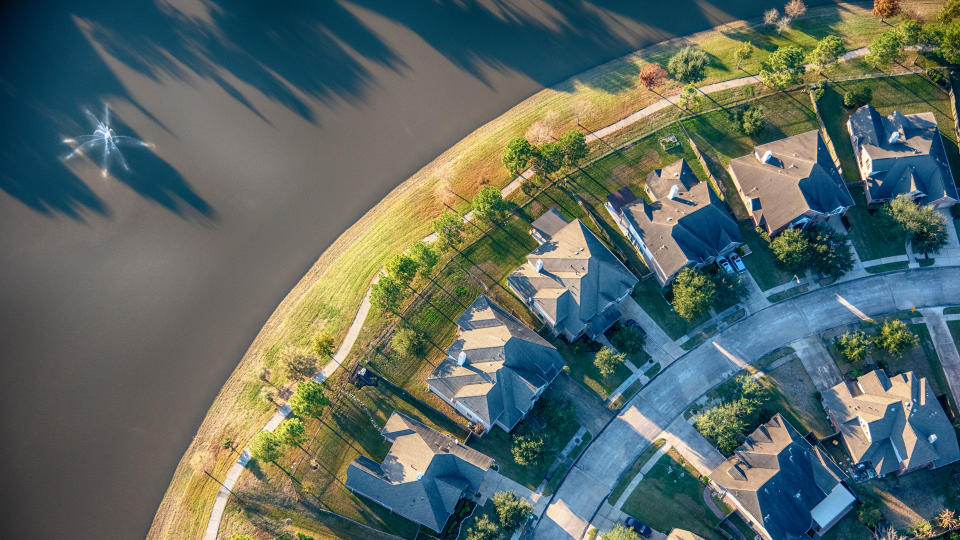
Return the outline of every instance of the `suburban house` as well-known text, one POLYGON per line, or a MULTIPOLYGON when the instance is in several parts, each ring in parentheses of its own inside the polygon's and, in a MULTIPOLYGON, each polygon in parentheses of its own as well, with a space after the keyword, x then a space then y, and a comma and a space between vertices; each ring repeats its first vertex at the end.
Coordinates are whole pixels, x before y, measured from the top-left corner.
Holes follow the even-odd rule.
POLYGON ((813 446, 796 431, 781 415, 777 414, 768 422, 758 427, 735 452, 732 456, 710 474, 711 481, 729 495, 738 509, 764 538, 771 540, 806 538, 817 538, 829 529, 849 511, 856 498, 842 482, 843 473, 822 450, 813 446))
POLYGON ((527 263, 508 276, 508 284, 514 292, 530 306, 555 334, 561 334, 572 342, 584 334, 593 338, 607 330, 620 316, 618 306, 632 291, 638 280, 578 218, 569 223, 554 207, 532 223, 531 234, 541 245, 527 256, 527 263))
POLYGON ((426 380, 430 389, 468 419, 483 426, 485 431, 496 425, 508 432, 527 414, 542 393, 561 371, 564 364, 563 358, 553 346, 483 294, 457 319, 458 336, 447 351, 447 356, 426 380))
POLYGON ((754 153, 732 160, 729 165, 729 172, 739 195, 755 225, 765 229, 772 237, 787 228, 804 227, 824 221, 830 216, 843 215, 854 202, 845 182, 836 167, 818 129, 755 147, 754 153))
POLYGON ((637 198, 628 186, 608 196, 605 207, 654 273, 661 286, 665 286, 685 267, 700 268, 713 262, 718 256, 727 254, 742 245, 742 239, 736 222, 713 192, 708 183, 699 181, 685 160, 681 159, 661 169, 654 170, 647 176, 645 190, 652 203, 637 198))
POLYGON ((960 457, 960 451, 954 429, 926 379, 909 372, 888 377, 884 371, 878 369, 849 382, 845 381, 824 392, 822 398, 828 417, 840 434, 853 460, 878 476, 894 473, 899 474, 923 467, 935 468, 957 461, 960 457))
POLYGON ((493 465, 494 460, 398 412, 393 412, 381 433, 392 445, 382 464, 362 456, 355 459, 347 468, 346 487, 355 493, 372 500, 391 511, 435 531, 440 531, 462 497, 476 494, 487 471, 493 465))
POLYGON ((847 125, 868 203, 889 201, 901 194, 910 195, 924 204, 936 207, 950 206, 960 201, 934 114, 930 112, 906 115, 896 110, 884 118, 872 105, 865 105, 850 115, 847 125))

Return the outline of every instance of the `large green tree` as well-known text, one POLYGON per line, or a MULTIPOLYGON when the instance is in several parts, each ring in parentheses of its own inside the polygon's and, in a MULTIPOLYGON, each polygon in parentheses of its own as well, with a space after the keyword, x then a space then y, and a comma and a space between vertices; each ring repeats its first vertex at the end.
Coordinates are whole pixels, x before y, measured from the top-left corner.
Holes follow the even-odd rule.
POLYGON ((404 359, 411 359, 422 358, 426 352, 427 348, 427 344, 423 335, 416 330, 405 327, 401 327, 395 332, 391 341, 392 348, 404 359))
POLYGON ((916 204, 910 196, 901 194, 891 201, 888 208, 889 215, 899 224, 901 229, 907 234, 907 238, 915 252, 927 254, 938 252, 948 241, 945 218, 938 211, 928 206, 916 204))
POLYGON ((687 320, 693 320, 709 310, 715 304, 717 292, 715 283, 705 274, 697 269, 685 268, 675 278, 672 288, 673 299, 672 304, 676 313, 687 320))
POLYGON ((817 273, 838 277, 853 268, 853 259, 849 244, 846 236, 833 229, 821 226, 806 229, 805 234, 810 244, 810 268, 817 273))
POLYGON ((409 250, 409 255, 418 265, 421 275, 429 274, 439 261, 439 255, 433 245, 427 243, 423 241, 418 241, 413 244, 409 250))
POLYGON ((541 432, 529 432, 516 433, 512 435, 511 453, 515 463, 522 466, 541 464, 547 445, 547 439, 541 432))
POLYGON ((306 430, 304 424, 299 418, 293 417, 286 419, 279 424, 275 431, 280 442, 289 446, 298 446, 306 440, 306 430))
POLYGON ((919 337, 909 329, 903 321, 898 319, 892 319, 884 322, 876 336, 874 342, 878 347, 893 355, 898 356, 904 352, 918 345, 919 341, 919 337))
POLYGON ((618 353, 607 347, 603 347, 595 354, 594 365, 602 376, 606 377, 612 375, 618 366, 624 364, 626 360, 626 353, 618 353))
POLYGON ((667 70, 675 80, 685 83, 696 83, 705 79, 705 69, 708 63, 709 58, 706 52, 691 46, 687 46, 676 53, 669 59, 667 66, 667 70))
POLYGON ((501 540, 503 535, 499 528, 485 515, 480 515, 467 530, 466 535, 466 540, 501 540))
POLYGON ((313 351, 321 361, 325 361, 332 357, 335 354, 336 350, 333 337, 326 331, 320 331, 314 338, 312 344, 313 351))
MULTIPOLYGON (((939 36, 939 42, 937 50, 942 57, 948 62, 952 64, 960 64, 960 20, 955 20, 944 28, 941 36, 939 36)), ((960 7, 960 1, 956 4, 960 7)))
POLYGON ((802 229, 785 229, 768 244, 776 261, 781 266, 798 274, 802 273, 809 267, 811 260, 811 250, 810 245, 802 229))
POLYGON ((371 303, 383 310, 396 312, 400 305, 407 297, 410 291, 407 285, 389 274, 380 276, 376 283, 371 285, 370 294, 371 303))
POLYGON ((474 197, 472 202, 474 214, 477 218, 493 222, 502 222, 508 211, 508 206, 502 197, 501 191, 495 187, 491 186, 484 186, 474 197))
POLYGON ((536 153, 533 163, 533 168, 536 174, 545 178, 549 178, 562 168, 564 160, 564 151, 562 146, 557 142, 547 142, 537 146, 536 153))
POLYGON ((501 161, 511 174, 518 175, 528 168, 530 164, 536 156, 536 149, 525 137, 517 137, 509 142, 503 151, 501 161))
POLYGON ((570 130, 562 134, 558 142, 563 150, 564 160, 564 164, 570 167, 577 167, 587 156, 589 151, 587 145, 585 136, 580 130, 570 130))
POLYGON ((252 440, 250 444, 250 455, 255 459, 262 462, 274 462, 282 456, 282 443, 279 438, 273 433, 269 431, 260 431, 252 440))
POLYGON ((759 75, 764 84, 777 89, 783 89, 793 84, 798 84, 806 70, 803 50, 798 46, 781 46, 761 62, 759 75))
POLYGON ((837 350, 844 359, 853 364, 857 364, 865 359, 869 348, 872 342, 871 338, 864 331, 848 331, 834 339, 834 344, 837 350))
POLYGON ((509 531, 513 531, 519 528, 533 513, 533 506, 525 499, 518 496, 514 491, 498 491, 492 498, 493 503, 496 510, 499 522, 503 528, 509 531))
POLYGON ((451 247, 455 247, 462 243, 464 224, 462 217, 452 211, 446 211, 439 217, 433 221, 433 229, 437 236, 439 245, 443 248, 451 247))
POLYGON ((294 414, 301 417, 310 417, 319 418, 322 414, 325 407, 329 404, 329 400, 325 395, 324 390, 321 384, 312 380, 308 380, 298 383, 295 391, 289 402, 290 407, 294 414))
POLYGON ((820 72, 826 67, 835 63, 846 53, 846 48, 841 37, 834 35, 829 35, 819 40, 817 45, 811 52, 809 56, 809 61, 818 66, 820 72))
POLYGON ((419 265, 415 259, 406 253, 400 253, 395 255, 386 262, 385 266, 388 276, 404 284, 409 284, 417 274, 419 270, 419 265))
POLYGON ((869 47, 868 54, 863 58, 866 62, 876 67, 901 60, 903 56, 903 52, 904 46, 895 30, 889 30, 875 37, 869 47))

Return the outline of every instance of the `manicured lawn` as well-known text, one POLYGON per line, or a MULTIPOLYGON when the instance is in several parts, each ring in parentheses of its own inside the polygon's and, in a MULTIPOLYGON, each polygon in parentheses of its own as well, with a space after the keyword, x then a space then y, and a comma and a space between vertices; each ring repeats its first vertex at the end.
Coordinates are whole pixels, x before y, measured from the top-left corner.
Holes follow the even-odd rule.
POLYGON ((945 321, 951 333, 954 342, 956 347, 960 350, 960 321, 956 320, 950 321, 945 321))
POLYGON ((560 338, 552 338, 551 341, 565 359, 570 377, 588 387, 604 400, 627 378, 631 375, 631 371, 623 364, 617 365, 614 373, 608 376, 603 376, 593 363, 596 351, 600 349, 600 345, 585 338, 580 339, 571 344, 560 338))
POLYGON ((951 307, 946 307, 943 312, 944 315, 959 314, 960 314, 960 306, 949 306, 951 307))
POLYGON ((872 531, 863 524, 858 518, 856 507, 845 516, 823 535, 823 540, 868 540, 873 538, 872 531))
POLYGON ((687 321, 675 313, 671 305, 666 299, 663 292, 656 280, 651 278, 640 281, 631 295, 644 310, 664 331, 670 338, 675 340, 682 337, 699 324, 705 321, 708 315, 694 321, 687 321))
POLYGON ((463 540, 467 537, 467 533, 474 522, 482 516, 485 516, 494 524, 498 523, 498 519, 495 507, 491 498, 483 505, 475 508, 473 514, 461 523, 460 533, 457 537, 458 540, 463 540))
POLYGON ((751 253, 742 258, 750 273, 756 281, 761 290, 767 290, 787 282, 793 278, 793 274, 784 270, 777 265, 767 243, 756 231, 751 221, 740 221, 739 226, 743 240, 750 247, 751 253))
MULTIPOLYGON (((626 388, 622 394, 608 404, 607 407, 612 410, 618 410, 631 399, 641 390, 644 385, 641 379, 637 378, 631 385, 626 388)), ((659 362, 655 366, 658 371, 659 369, 659 362)), ((647 371, 651 371, 655 368, 651 368, 647 371)))
POLYGON ((860 492, 876 498, 880 501, 880 507, 885 519, 898 529, 904 529, 924 519, 931 520, 943 508, 957 508, 960 503, 956 485, 952 476, 960 472, 960 463, 954 463, 934 470, 920 469, 900 476, 890 475, 881 479, 873 479, 858 486, 860 492))
POLYGON ((909 261, 896 261, 898 262, 887 263, 865 267, 865 270, 869 273, 874 273, 874 274, 907 269, 909 266, 909 261))
POLYGON ((905 234, 901 232, 890 234, 881 234, 881 230, 867 206, 862 185, 850 186, 850 190, 856 204, 847 211, 845 217, 849 224, 848 233, 861 260, 865 262, 876 259, 906 254, 905 239, 905 234))
POLYGON ((806 292, 809 288, 808 284, 805 283, 798 286, 789 288, 785 290, 775 293, 766 298, 771 302, 778 302, 806 292))
POLYGON ((673 448, 663 455, 638 485, 622 507, 623 511, 660 531, 669 531, 676 527, 687 529, 705 538, 723 538, 715 529, 719 521, 713 514, 703 501, 704 486, 698 479, 698 473, 690 466, 685 464, 683 458, 673 448))
POLYGON ((763 380, 770 382, 775 386, 776 394, 772 403, 802 433, 813 432, 819 439, 832 434, 834 430, 827 419, 824 411, 817 396, 817 390, 799 358, 796 358, 767 373, 767 377, 763 380))
POLYGON ((638 457, 631 466, 620 478, 608 497, 608 501, 612 504, 618 501, 629 484, 639 472, 650 458, 666 443, 666 439, 655 439, 638 457))

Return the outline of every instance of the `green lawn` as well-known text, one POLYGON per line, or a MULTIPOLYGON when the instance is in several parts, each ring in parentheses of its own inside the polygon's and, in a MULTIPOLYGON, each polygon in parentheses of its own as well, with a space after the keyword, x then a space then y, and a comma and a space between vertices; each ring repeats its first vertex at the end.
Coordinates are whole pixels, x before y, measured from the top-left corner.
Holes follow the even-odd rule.
POLYGON ((809 288, 808 284, 805 283, 798 286, 789 288, 785 290, 770 295, 766 298, 771 302, 778 302, 806 292, 809 288))
POLYGON ((949 306, 951 307, 946 307, 943 312, 944 315, 959 314, 960 314, 960 306, 949 306))
POLYGON ((787 282, 793 279, 793 274, 779 267, 776 263, 766 241, 758 234, 751 221, 740 221, 739 226, 743 240, 749 246, 751 253, 742 258, 750 273, 756 281, 761 290, 767 290, 787 282))
POLYGON ((656 439, 638 456, 629 469, 622 474, 614 488, 608 496, 608 500, 612 504, 618 501, 629 484, 640 471, 649 459, 666 443, 666 439, 656 439))
POLYGON ((715 529, 719 521, 713 514, 703 501, 704 486, 698 479, 698 473, 672 448, 666 455, 662 456, 629 496, 621 510, 660 531, 669 531, 676 527, 684 528, 708 539, 723 538, 715 529))
POLYGON ((852 510, 822 536, 823 540, 870 540, 874 538, 872 531, 863 524, 858 518, 856 508, 852 510))
POLYGON ((848 233, 861 260, 865 262, 876 259, 906 254, 905 239, 905 233, 899 232, 888 234, 882 234, 880 229, 867 206, 862 184, 855 186, 850 186, 850 191, 853 196, 856 205, 848 210, 845 217, 849 224, 848 233))
POLYGON ((956 347, 960 350, 960 321, 956 320, 950 321, 945 321, 950 331, 954 341, 956 347))
POLYGON ((565 359, 569 376, 589 388, 604 400, 627 378, 631 375, 631 371, 623 364, 617 365, 614 373, 608 376, 603 376, 593 363, 595 353, 601 346, 597 343, 583 338, 571 344, 560 338, 552 338, 551 341, 565 359))
POLYGON ((457 536, 457 540, 465 540, 471 525, 482 516, 486 516, 492 523, 496 524, 498 523, 498 519, 495 507, 491 499, 488 499, 486 503, 482 506, 475 508, 473 514, 462 523, 459 535, 457 536))
POLYGON ((767 377, 761 380, 771 383, 776 392, 771 404, 789 420, 798 431, 805 434, 812 431, 819 439, 830 435, 835 431, 828 421, 819 399, 817 390, 799 358, 796 358, 767 373, 767 377))
POLYGON ((909 268, 909 261, 899 261, 895 262, 887 263, 865 267, 866 272, 874 274, 907 269, 909 268))
MULTIPOLYGON (((641 390, 644 385, 641 379, 638 378, 629 386, 614 400, 607 404, 607 407, 612 410, 618 410, 631 399, 641 390)), ((659 362, 647 371, 649 372, 655 369, 659 372, 660 366, 659 362)))

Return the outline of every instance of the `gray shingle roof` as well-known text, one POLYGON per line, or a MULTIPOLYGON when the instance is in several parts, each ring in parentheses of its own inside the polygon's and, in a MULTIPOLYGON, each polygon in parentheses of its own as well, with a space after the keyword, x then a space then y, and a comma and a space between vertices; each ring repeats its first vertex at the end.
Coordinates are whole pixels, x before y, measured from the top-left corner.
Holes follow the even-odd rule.
POLYGON ((534 396, 554 379, 565 362, 556 349, 536 333, 508 313, 485 295, 481 295, 458 319, 458 336, 447 351, 448 356, 427 379, 428 384, 449 400, 459 402, 491 425, 498 421, 510 431, 535 402, 534 396), (465 354, 466 362, 460 367, 456 361, 461 352, 465 354))
POLYGON ((866 185, 872 200, 885 200, 894 198, 899 194, 909 194, 918 190, 930 201, 948 197, 958 201, 957 191, 933 112, 905 115, 896 110, 884 118, 871 104, 860 108, 850 116, 851 141, 859 164, 864 151, 872 160, 872 172, 866 180, 866 185), (891 143, 889 137, 895 132, 899 133, 898 141, 891 143))
POLYGON ((508 281, 524 300, 533 298, 555 322, 554 328, 576 335, 586 328, 594 317, 608 318, 608 305, 632 289, 638 280, 601 242, 589 229, 578 220, 566 222, 556 209, 550 209, 546 214, 533 223, 533 229, 540 237, 541 245, 527 256, 527 263, 508 276, 508 281), (543 261, 542 272, 536 270, 537 261, 543 261), (559 219, 566 224, 558 228, 559 219), (549 227, 540 226, 548 222, 549 227))
POLYGON ((913 371, 889 377, 881 370, 875 370, 858 378, 856 382, 843 382, 822 393, 824 406, 838 428, 855 463, 870 462, 876 474, 886 474, 900 470, 924 466, 932 462, 936 468, 960 459, 960 449, 953 428, 925 378, 914 376, 913 371))
POLYGON ((683 159, 661 169, 652 171, 647 178, 647 186, 656 199, 653 203, 637 200, 621 206, 621 214, 641 236, 654 259, 653 264, 659 281, 663 284, 684 267, 693 264, 702 264, 719 254, 732 243, 740 244, 742 240, 738 226, 706 182, 699 182, 683 159), (680 189, 673 200, 667 196, 675 184, 680 189))
POLYGON ((742 197, 746 206, 754 209, 754 218, 757 223, 763 218, 769 231, 778 231, 806 212, 811 210, 823 214, 831 212, 840 207, 848 207, 854 204, 852 197, 830 156, 818 129, 758 146, 754 153, 732 160, 729 165, 743 192, 742 197), (768 150, 773 154, 770 162, 764 163, 760 159, 768 150))
POLYGON ((457 503, 465 491, 470 492, 478 490, 485 473, 493 463, 492 459, 398 412, 394 412, 381 432, 393 445, 381 464, 366 457, 359 457, 348 465, 346 487, 352 491, 370 499, 406 518, 439 532, 454 510, 457 503))
POLYGON ((710 474, 710 478, 736 498, 763 526, 774 539, 808 538, 805 533, 815 525, 811 512, 839 485, 843 474, 824 453, 810 444, 778 413, 771 420, 754 431, 732 456, 710 474))

